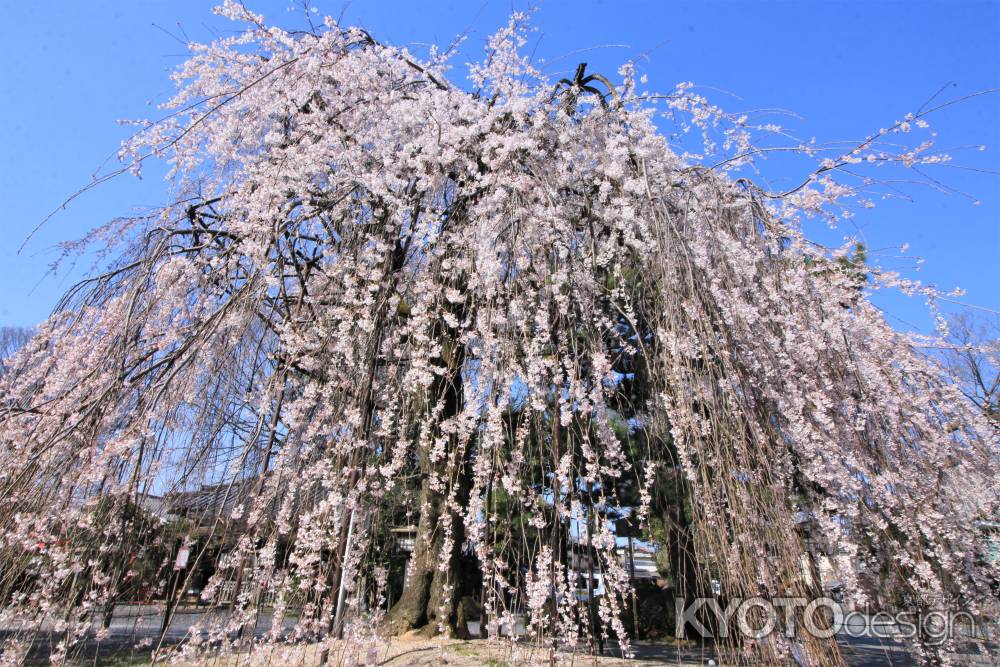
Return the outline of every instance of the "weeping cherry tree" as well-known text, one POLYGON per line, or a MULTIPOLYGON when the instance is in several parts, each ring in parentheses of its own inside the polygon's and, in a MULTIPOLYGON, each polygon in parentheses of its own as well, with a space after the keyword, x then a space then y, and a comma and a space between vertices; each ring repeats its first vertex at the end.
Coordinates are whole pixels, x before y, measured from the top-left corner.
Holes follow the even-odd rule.
MULTIPOLYGON (((187 652, 244 650, 265 604, 272 620, 264 642, 320 642, 328 653, 363 652, 381 637, 412 631, 466 637, 470 595, 482 599, 484 632, 501 637, 523 612, 535 646, 572 650, 598 631, 628 647, 632 586, 605 511, 626 506, 639 526, 664 514, 660 490, 676 488, 673 530, 684 532, 671 565, 689 565, 690 596, 716 582, 728 597, 822 594, 814 574, 821 553, 857 602, 869 595, 863 573, 888 567, 911 600, 955 599, 977 614, 996 603, 997 570, 979 561, 976 521, 998 516, 997 438, 983 417, 910 338, 890 327, 867 297, 876 288, 930 291, 807 238, 809 219, 833 219, 864 194, 846 175, 865 168, 904 169, 943 160, 922 137, 934 107, 897 122, 845 151, 798 147, 814 164, 796 188, 772 193, 745 176, 759 154, 751 122, 716 109, 685 83, 666 96, 643 93, 630 65, 616 82, 580 67, 575 77, 549 81, 522 53, 525 17, 517 16, 491 38, 466 87, 449 80, 445 56, 417 57, 331 20, 309 32, 282 31, 230 0, 218 11, 245 26, 237 35, 197 46, 175 75, 178 90, 161 122, 144 124, 122 150, 123 169, 138 171, 151 159, 170 165, 171 203, 145 216, 114 220, 83 241, 111 240, 114 262, 73 288, 0 377, 0 626, 20 628, 4 642, 3 660, 17 664, 43 629, 56 632, 52 659, 71 657, 92 637, 106 637, 110 615, 142 575, 167 604, 189 585, 170 568, 179 545, 189 545, 192 566, 207 560, 206 540, 167 535, 145 508, 209 485, 222 497, 198 530, 232 544, 201 593, 206 612, 180 647, 187 652), (410 521, 416 529, 401 596, 387 601, 389 526, 410 521), (582 548, 609 592, 589 602, 574 594, 582 548), (657 128, 663 117, 709 144, 701 155, 686 154, 657 128)), ((835 640, 804 636, 799 647, 815 665, 843 665, 835 640)), ((792 646, 779 634, 736 660, 778 661, 792 646)))

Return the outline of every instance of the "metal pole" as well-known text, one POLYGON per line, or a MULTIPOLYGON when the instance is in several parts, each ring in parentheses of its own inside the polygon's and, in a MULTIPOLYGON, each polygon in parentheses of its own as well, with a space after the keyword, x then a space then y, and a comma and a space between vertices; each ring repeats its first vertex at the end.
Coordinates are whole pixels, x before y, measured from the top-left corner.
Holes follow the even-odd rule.
MULTIPOLYGON (((631 522, 628 525, 628 545, 631 583, 634 588, 636 582, 634 554, 633 544, 632 527, 631 522)), ((637 596, 633 587, 632 598, 633 639, 638 639, 638 619, 637 596)))
POLYGON ((343 611, 345 600, 345 594, 347 566, 350 556, 352 539, 355 520, 355 509, 352 509, 350 516, 344 552, 344 561, 341 565, 341 575, 339 585, 334 623, 334 633, 339 640, 343 635, 343 611))
POLYGON ((593 575, 594 563, 592 543, 591 515, 593 511, 593 482, 589 482, 588 487, 588 500, 589 502, 587 514, 587 568, 588 611, 590 634, 590 641, 591 655, 594 651, 594 643, 596 639, 596 613, 594 605, 594 596, 593 575))

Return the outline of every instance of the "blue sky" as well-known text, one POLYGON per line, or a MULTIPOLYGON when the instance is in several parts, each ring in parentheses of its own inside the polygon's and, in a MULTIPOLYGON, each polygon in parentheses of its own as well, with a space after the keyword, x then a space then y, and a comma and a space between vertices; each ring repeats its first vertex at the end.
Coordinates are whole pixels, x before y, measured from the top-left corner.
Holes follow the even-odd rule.
MULTIPOLYGON (((859 0, 848 2, 781 2, 541 0, 532 23, 539 28, 530 47, 551 73, 570 72, 584 59, 589 70, 613 74, 622 61, 638 59, 652 89, 666 91, 679 81, 694 81, 715 101, 730 110, 780 106, 801 116, 788 125, 798 138, 825 140, 858 139, 914 110, 943 85, 950 84, 942 99, 1000 86, 1000 2, 886 2, 859 0)), ((89 3, 56 0, 45 3, 6 3, 0 10, 0 41, 4 46, 4 62, 0 69, 0 201, 4 202, 0 249, 0 325, 32 325, 45 318, 66 288, 92 268, 88 259, 47 276, 56 241, 76 238, 101 221, 164 202, 167 188, 152 170, 142 182, 125 176, 89 192, 51 220, 19 253, 22 242, 47 213, 86 182, 129 132, 116 119, 159 117, 155 106, 172 92, 167 73, 184 59, 184 40, 205 41, 232 26, 210 14, 211 0, 139 0, 89 3)), ((964 303, 999 311, 1000 176, 948 168, 933 175, 982 203, 916 186, 906 190, 913 200, 888 201, 858 215, 856 227, 840 231, 861 235, 873 251, 873 260, 941 287, 965 287, 964 303), (908 241, 909 255, 926 260, 919 269, 896 249, 908 241)), ((380 40, 421 50, 427 43, 449 44, 457 33, 469 32, 457 65, 477 57, 488 34, 504 22, 510 10, 529 6, 520 0, 454 2, 365 0, 313 1, 321 10, 367 28, 380 40)), ((1000 172, 1000 95, 990 95, 953 108, 933 119, 942 148, 986 145, 986 151, 954 150, 955 163, 1000 172)), ((930 321, 920 300, 881 296, 877 299, 895 326, 927 329, 930 321)), ((247 0, 247 5, 281 25, 303 26, 302 11, 289 12, 289 0, 247 0)), ((830 233, 817 225, 815 233, 829 241, 830 233)), ((788 183, 803 174, 786 173, 788 183)))

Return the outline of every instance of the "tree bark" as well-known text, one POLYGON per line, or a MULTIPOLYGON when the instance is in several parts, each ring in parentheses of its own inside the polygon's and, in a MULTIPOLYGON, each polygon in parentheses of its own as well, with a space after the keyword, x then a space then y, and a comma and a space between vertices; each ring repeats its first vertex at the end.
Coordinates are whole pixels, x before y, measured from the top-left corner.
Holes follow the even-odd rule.
POLYGON ((470 637, 467 627, 466 609, 460 603, 463 590, 456 574, 460 566, 461 547, 464 540, 464 527, 461 515, 447 509, 445 496, 431 489, 429 479, 425 479, 421 492, 422 508, 409 569, 402 595, 389 612, 387 622, 390 632, 396 635, 419 629, 423 635, 431 636, 442 633, 465 639, 470 637), (445 512, 450 512, 453 536, 450 550, 445 553, 445 537, 442 525, 445 512))
MULTIPOLYGON (((447 494, 432 488, 431 477, 449 478, 451 487, 455 488, 460 506, 466 502, 469 490, 464 453, 457 451, 459 445, 452 435, 444 459, 432 464, 427 451, 420 452, 421 464, 425 471, 420 494, 421 510, 414 546, 402 595, 387 615, 387 626, 392 634, 402 634, 416 629, 426 636, 444 634, 463 639, 469 638, 465 606, 459 603, 463 592, 458 572, 465 534, 462 514, 448 508, 447 494), (445 552, 444 518, 448 512, 452 533, 451 547, 445 552), (448 471, 449 458, 457 469, 448 471)), ((442 354, 448 366, 448 372, 436 378, 430 387, 428 409, 432 409, 438 399, 445 403, 439 420, 443 421, 460 414, 464 397, 462 372, 465 356, 464 346, 458 342, 458 332, 442 324, 435 334, 447 343, 442 354)), ((464 307, 455 305, 455 314, 460 321, 464 316, 464 307)))

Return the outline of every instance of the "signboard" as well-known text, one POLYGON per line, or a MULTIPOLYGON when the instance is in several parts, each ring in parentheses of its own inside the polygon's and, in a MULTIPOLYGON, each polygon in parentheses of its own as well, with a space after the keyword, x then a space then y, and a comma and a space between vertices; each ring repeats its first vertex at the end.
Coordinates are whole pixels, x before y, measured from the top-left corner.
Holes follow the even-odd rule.
POLYGON ((179 550, 176 557, 174 565, 174 570, 181 570, 186 568, 188 564, 190 553, 190 548, 184 544, 179 550))

